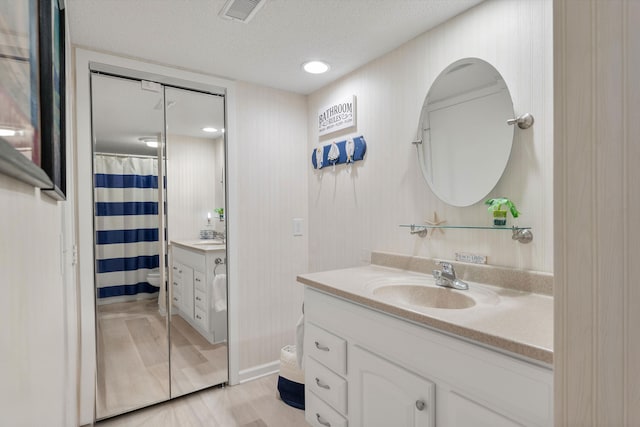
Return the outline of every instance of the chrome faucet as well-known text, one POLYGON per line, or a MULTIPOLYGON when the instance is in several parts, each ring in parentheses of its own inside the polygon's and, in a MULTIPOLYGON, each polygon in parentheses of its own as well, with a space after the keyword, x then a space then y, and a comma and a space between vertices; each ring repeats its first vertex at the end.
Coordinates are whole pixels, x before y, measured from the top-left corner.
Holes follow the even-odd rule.
POLYGON ((223 240, 221 241, 226 244, 226 236, 224 232, 213 231, 213 239, 223 240))
POLYGON ((447 287, 459 290, 468 290, 469 287, 467 283, 457 278, 453 265, 447 262, 437 261, 436 264, 441 266, 443 270, 433 270, 433 275, 436 280, 435 281, 436 285, 444 287, 447 287))

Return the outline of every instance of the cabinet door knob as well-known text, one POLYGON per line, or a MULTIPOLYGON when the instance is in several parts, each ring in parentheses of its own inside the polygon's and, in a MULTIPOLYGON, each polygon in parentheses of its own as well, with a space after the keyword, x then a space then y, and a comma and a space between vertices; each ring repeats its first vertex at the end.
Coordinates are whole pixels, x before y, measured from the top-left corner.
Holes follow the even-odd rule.
POLYGON ((320 424, 325 426, 327 427, 331 427, 331 424, 327 421, 322 418, 319 413, 316 413, 317 420, 320 424))
POLYGON ((426 406, 425 402, 422 400, 417 400, 415 404, 417 409, 420 411, 424 410, 426 406))
POLYGON ((330 351, 330 348, 326 346, 322 345, 317 341, 315 341, 315 344, 316 348, 322 351, 330 351))
POLYGON ((316 383, 318 387, 329 390, 330 388, 331 387, 327 384, 323 383, 320 379, 316 377, 315 380, 316 383))

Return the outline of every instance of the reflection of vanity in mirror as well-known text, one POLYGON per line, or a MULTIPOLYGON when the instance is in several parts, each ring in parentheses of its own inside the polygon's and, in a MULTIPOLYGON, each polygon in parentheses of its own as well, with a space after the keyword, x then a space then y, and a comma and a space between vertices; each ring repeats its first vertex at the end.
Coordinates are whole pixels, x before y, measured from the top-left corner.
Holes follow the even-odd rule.
MULTIPOLYGON (((419 120, 417 139, 414 143, 417 150, 418 160, 423 177, 435 195, 444 202, 452 206, 461 207, 471 206, 483 200, 498 183, 509 161, 514 134, 514 125, 524 128, 530 127, 534 120, 529 114, 515 120, 512 99, 505 81, 497 70, 490 64, 478 58, 463 58, 451 64, 441 72, 432 85, 425 99, 419 120)), ((502 228, 514 231, 514 240, 529 242, 532 237, 529 227, 502 228)), ((428 226, 408 224, 413 234, 425 233, 428 226)), ((495 228, 499 227, 462 225, 458 226, 446 225, 441 228, 495 228)))
POLYGON ((226 249, 223 243, 172 240, 171 245, 171 255, 172 263, 171 276, 172 298, 171 305, 173 318, 177 314, 212 344, 223 343, 227 340, 227 326, 226 265, 226 249))

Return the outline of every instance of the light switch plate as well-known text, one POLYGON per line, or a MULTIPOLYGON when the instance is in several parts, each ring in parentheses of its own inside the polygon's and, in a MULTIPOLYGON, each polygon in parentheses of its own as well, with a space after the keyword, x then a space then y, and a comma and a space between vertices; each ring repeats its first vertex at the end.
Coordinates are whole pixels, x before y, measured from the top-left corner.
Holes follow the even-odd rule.
POLYGON ((293 230, 293 236, 302 236, 303 234, 302 229, 302 225, 303 219, 301 218, 293 218, 292 228, 293 230))

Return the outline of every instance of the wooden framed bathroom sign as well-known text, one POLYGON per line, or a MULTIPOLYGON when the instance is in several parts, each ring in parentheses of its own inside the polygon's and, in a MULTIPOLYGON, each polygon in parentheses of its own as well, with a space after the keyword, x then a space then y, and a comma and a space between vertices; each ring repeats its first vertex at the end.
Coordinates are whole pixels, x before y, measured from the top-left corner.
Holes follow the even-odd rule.
POLYGON ((318 132, 320 136, 331 134, 347 128, 355 128, 356 124, 356 96, 352 95, 338 100, 327 106, 323 107, 318 110, 318 132))

